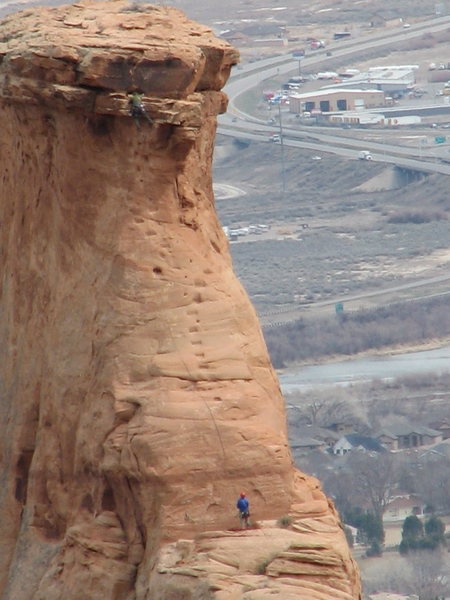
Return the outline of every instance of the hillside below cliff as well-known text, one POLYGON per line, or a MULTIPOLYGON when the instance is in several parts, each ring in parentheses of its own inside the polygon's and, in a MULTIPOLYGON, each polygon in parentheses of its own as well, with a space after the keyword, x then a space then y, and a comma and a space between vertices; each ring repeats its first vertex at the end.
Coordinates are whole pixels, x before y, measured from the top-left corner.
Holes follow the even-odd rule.
POLYGON ((1 425, 0 552, 0 595, 3 600, 121 600, 213 598, 220 600, 278 598, 357 600, 360 596, 359 578, 335 509, 314 479, 295 471, 287 442, 284 404, 253 308, 233 272, 228 245, 216 215, 211 180, 211 164, 217 114, 226 109, 226 98, 221 90, 239 56, 234 49, 175 9, 113 0, 23 11, 0 22, 0 49, 1 303, 0 405, 4 418, 1 425), (240 531, 234 503, 243 488, 251 499, 252 528, 240 531), (130 96, 133 92, 141 94, 138 113, 130 117, 130 96))

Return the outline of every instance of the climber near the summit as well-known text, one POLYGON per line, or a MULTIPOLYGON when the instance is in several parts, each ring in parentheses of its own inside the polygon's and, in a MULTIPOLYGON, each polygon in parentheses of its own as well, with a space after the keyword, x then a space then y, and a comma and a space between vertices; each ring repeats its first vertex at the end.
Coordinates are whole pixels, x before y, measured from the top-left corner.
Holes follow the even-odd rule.
POLYGON ((249 525, 248 520, 250 515, 249 510, 249 502, 244 492, 241 492, 236 504, 239 511, 239 516, 242 529, 246 529, 249 525))
POLYGON ((128 94, 129 100, 129 115, 133 117, 137 127, 140 128, 140 118, 142 117, 146 119, 149 124, 153 124, 153 121, 147 113, 143 105, 142 100, 144 94, 137 90, 128 94))

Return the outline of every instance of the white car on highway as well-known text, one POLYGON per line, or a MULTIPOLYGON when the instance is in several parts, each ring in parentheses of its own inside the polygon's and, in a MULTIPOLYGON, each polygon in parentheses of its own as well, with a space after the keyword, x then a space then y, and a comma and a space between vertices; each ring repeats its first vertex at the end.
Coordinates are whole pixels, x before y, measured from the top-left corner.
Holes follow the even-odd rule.
POLYGON ((373 157, 369 150, 363 150, 358 152, 358 159, 363 160, 373 160, 373 157))

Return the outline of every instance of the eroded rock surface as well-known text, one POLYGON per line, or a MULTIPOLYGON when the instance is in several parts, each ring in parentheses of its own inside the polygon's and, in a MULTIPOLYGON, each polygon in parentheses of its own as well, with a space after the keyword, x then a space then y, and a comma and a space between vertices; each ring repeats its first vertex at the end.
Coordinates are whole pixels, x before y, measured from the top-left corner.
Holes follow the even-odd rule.
POLYGON ((287 443, 283 402, 254 311, 232 270, 227 244, 215 214, 211 178, 211 160, 217 114, 227 107, 221 89, 238 57, 235 50, 174 9, 116 0, 26 11, 11 16, 0 25, 1 318, 1 384, 0 595, 5 600, 169 599, 172 584, 194 598, 238 599, 279 598, 356 599, 360 596, 359 579, 336 514, 315 481, 294 470, 287 443), (234 505, 240 489, 247 490, 259 528, 237 533, 234 505), (129 118, 127 92, 141 88, 152 125, 129 118), (280 529, 274 522, 283 515, 292 517, 290 529, 280 529))

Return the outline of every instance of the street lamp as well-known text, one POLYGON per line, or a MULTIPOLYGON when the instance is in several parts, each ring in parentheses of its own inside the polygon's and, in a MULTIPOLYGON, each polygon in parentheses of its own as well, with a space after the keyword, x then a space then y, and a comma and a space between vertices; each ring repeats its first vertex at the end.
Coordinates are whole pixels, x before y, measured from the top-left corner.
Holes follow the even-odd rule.
POLYGON ((279 125, 279 129, 281 152, 280 151, 281 166, 282 188, 282 193, 284 196, 286 189, 285 167, 284 156, 284 147, 283 130, 282 123, 281 102, 280 98, 278 102, 279 125))

